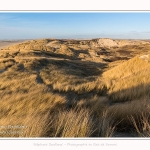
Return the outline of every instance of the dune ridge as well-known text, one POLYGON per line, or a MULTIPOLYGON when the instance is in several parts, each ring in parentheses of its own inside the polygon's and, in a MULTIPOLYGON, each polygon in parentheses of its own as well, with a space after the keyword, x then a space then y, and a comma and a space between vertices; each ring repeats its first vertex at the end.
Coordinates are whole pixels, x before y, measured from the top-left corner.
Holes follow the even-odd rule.
POLYGON ((63 39, 42 39, 25 41, 5 47, 0 50, 0 104, 0 127, 0 137, 121 137, 125 136, 130 137, 150 137, 150 132, 149 114, 150 106, 149 100, 150 96, 150 79, 149 81, 150 61, 149 55, 150 49, 150 41, 138 40, 118 40, 111 39, 100 38, 96 39, 85 40, 63 39), (9 125, 13 126, 20 125, 20 128, 9 128, 9 125))

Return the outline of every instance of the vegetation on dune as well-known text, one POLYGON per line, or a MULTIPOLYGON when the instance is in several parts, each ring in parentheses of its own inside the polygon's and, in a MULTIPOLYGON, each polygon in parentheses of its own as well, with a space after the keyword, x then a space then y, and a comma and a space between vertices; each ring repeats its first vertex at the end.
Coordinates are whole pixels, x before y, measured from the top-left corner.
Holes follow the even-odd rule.
POLYGON ((150 62, 144 60, 138 57, 133 58, 128 61, 123 63, 122 64, 103 73, 103 77, 106 79, 107 79, 106 85, 108 89, 108 93, 110 98, 112 102, 116 102, 127 101, 133 100, 150 96, 149 87, 150 89, 150 80, 149 76, 150 72, 150 62))
POLYGON ((138 137, 149 136, 149 109, 150 104, 149 100, 150 96, 150 80, 149 76, 150 72, 150 64, 149 59, 145 59, 136 54, 141 54, 140 47, 144 52, 148 52, 149 44, 133 46, 113 47, 112 49, 104 47, 103 48, 99 47, 96 39, 91 41, 85 40, 81 41, 73 40, 42 39, 29 41, 5 48, 0 51, 0 133, 0 137, 114 137, 116 132, 128 132, 126 131, 136 132, 138 137), (97 51, 101 55, 96 55, 97 51), (132 55, 133 59, 129 59, 132 55), (127 50, 128 47, 132 50, 127 50))
POLYGON ((132 116, 131 115, 130 120, 133 124, 137 133, 139 137, 150 137, 150 121, 149 123, 150 115, 149 117, 150 114, 148 113, 141 112, 141 114, 137 117, 139 118, 134 119, 136 118, 132 116))

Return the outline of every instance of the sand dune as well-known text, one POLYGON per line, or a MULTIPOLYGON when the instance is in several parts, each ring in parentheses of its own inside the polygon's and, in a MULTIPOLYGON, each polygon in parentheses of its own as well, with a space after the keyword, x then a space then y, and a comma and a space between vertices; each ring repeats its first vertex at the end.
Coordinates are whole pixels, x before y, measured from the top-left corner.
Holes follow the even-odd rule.
POLYGON ((26 40, 16 40, 12 41, 14 40, 10 41, 6 41, 2 40, 4 41, 0 41, 0 49, 5 48, 5 47, 17 44, 24 42, 26 40))
POLYGON ((101 39, 83 40, 41 39, 37 40, 25 41, 0 41, 0 72, 0 137, 113 137, 136 137, 150 137, 150 123, 149 119, 150 115, 150 80, 149 76, 150 72, 150 58, 148 57, 150 53, 150 43, 147 41, 101 39), (22 130, 14 128, 7 128, 11 125, 14 126, 18 125, 26 127, 22 130))

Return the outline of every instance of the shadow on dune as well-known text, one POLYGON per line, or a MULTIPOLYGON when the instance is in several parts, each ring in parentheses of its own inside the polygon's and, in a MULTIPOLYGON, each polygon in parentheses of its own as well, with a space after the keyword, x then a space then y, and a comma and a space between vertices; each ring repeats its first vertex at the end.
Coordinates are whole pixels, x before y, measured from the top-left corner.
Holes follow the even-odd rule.
POLYGON ((108 95, 110 100, 111 100, 112 103, 117 103, 130 101, 137 100, 137 99, 150 97, 150 83, 146 83, 148 84, 139 84, 138 86, 134 86, 130 88, 125 89, 117 91, 118 92, 114 92, 108 95))

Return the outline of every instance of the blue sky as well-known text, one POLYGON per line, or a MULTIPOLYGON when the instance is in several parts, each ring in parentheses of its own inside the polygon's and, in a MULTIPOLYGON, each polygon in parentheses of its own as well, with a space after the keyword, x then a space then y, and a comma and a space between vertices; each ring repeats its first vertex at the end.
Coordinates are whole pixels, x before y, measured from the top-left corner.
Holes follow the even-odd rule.
POLYGON ((51 38, 103 38, 126 39, 150 39, 150 13, 142 12, 65 12, 39 12, 31 12, 15 12, 17 13, 8 12, 6 13, 0 12, 0 39, 28 39, 51 38))

